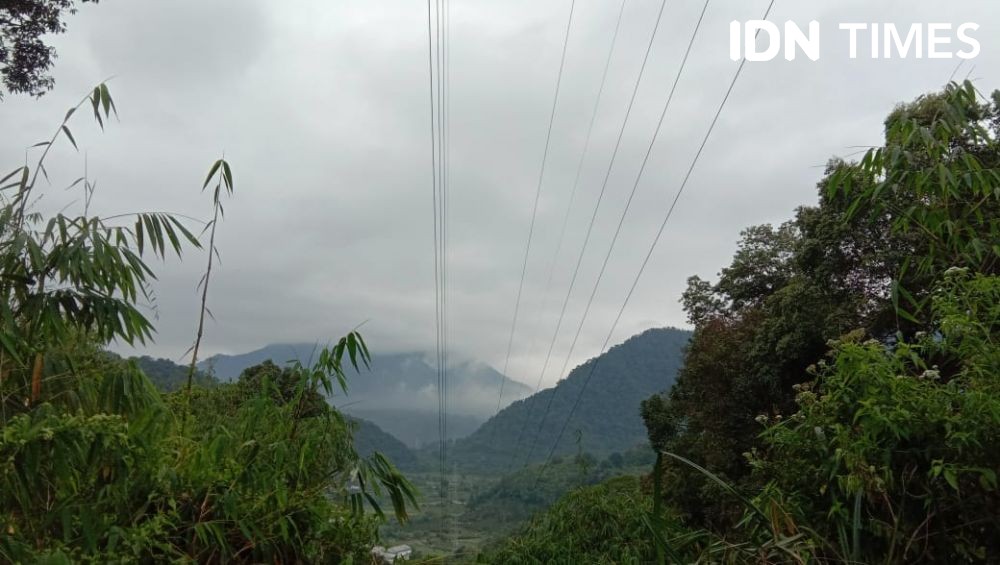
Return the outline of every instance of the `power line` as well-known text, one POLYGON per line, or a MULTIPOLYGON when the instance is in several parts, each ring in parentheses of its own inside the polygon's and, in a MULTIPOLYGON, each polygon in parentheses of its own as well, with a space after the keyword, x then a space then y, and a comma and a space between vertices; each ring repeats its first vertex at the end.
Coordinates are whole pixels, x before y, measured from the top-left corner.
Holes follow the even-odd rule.
MULTIPOLYGON (((555 441, 538 473, 539 479, 554 455, 568 425, 580 403, 587 386, 607 348, 611 338, 664 231, 680 198, 683 193, 700 158, 716 126, 721 115, 733 92, 736 84, 746 64, 746 57, 740 63, 699 147, 680 185, 654 238, 619 310, 608 334, 603 343, 601 352, 594 360, 570 411, 560 430, 555 441)), ((775 4, 775 0, 771 0, 762 19, 767 20, 775 4)))
POLYGON ((441 301, 440 305, 438 334, 439 349, 437 362, 438 368, 438 385, 437 390, 439 406, 439 457, 441 496, 445 496, 443 490, 444 480, 446 429, 445 381, 444 351, 445 297, 444 293, 445 261, 444 241, 446 228, 444 214, 444 175, 443 104, 441 50, 442 41, 441 34, 441 0, 435 0, 435 52, 437 69, 436 80, 438 94, 436 99, 438 127, 437 131, 439 152, 438 167, 438 214, 440 225, 438 244, 440 261, 439 268, 439 280, 441 301))
POLYGON ((589 152, 593 131, 606 84, 613 55, 619 34, 624 11, 627 0, 622 0, 619 10, 615 27, 603 70, 600 84, 590 119, 583 149, 577 166, 568 204, 562 223, 556 249, 550 270, 549 277, 550 283, 554 272, 556 261, 561 250, 575 198, 579 185, 583 167, 589 152))
POLYGON ((448 414, 448 284, 448 235, 449 231, 448 196, 449 171, 448 167, 449 149, 447 134, 447 124, 448 112, 447 108, 448 86, 446 80, 448 69, 447 53, 446 0, 438 0, 438 35, 439 133, 441 152, 441 158, 439 162, 441 183, 440 188, 440 199, 442 224, 441 241, 441 286, 442 306, 441 341, 442 345, 440 366, 441 366, 442 381, 439 391, 442 397, 443 457, 447 466, 448 414))
MULTIPOLYGON (((702 25, 710 0, 706 0, 702 8, 679 67, 651 138, 636 177, 606 254, 604 258, 579 324, 559 374, 564 375, 591 308, 598 289, 619 237, 650 156, 676 92, 677 87, 685 69, 696 39, 702 25)), ((526 464, 537 445, 541 431, 551 407, 555 394, 550 397, 537 433, 526 457, 526 464)))
MULTIPOLYGON (((557 324, 535 389, 536 393, 540 387, 552 353, 568 304, 573 289, 595 224, 596 218, 605 194, 610 176, 621 145, 623 137, 652 49, 661 21, 667 0, 662 0, 648 44, 633 89, 616 141, 603 182, 588 225, 583 244, 579 253, 565 298, 562 304, 557 324)), ((530 418, 524 419, 512 453, 511 466, 516 458, 516 454, 527 427, 527 423, 530 418)), ((545 414, 550 408, 554 392, 550 397, 545 414)))
POLYGON ((528 262, 537 215, 538 208, 556 111, 561 85, 566 55, 575 7, 575 0, 571 1, 562 50, 545 142, 539 176, 533 205, 526 246, 522 264, 521 275, 516 298, 514 311, 503 370, 501 376, 496 413, 499 413, 502 403, 503 391, 506 378, 519 311, 528 262))
MULTIPOLYGON (((451 171, 450 167, 451 155, 450 149, 451 135, 450 126, 451 76, 450 5, 449 0, 442 0, 442 20, 439 26, 444 25, 441 34, 443 41, 441 49, 443 64, 443 73, 439 67, 442 90, 441 102, 442 108, 442 126, 441 135, 443 147, 442 157, 442 213, 444 229, 442 235, 443 262, 442 269, 442 367, 443 429, 443 467, 449 470, 448 451, 449 425, 448 418, 450 398, 448 371, 449 363, 449 278, 450 202, 451 171)), ((445 481, 444 493, 446 504, 443 508, 445 512, 446 531, 450 533, 454 531, 452 514, 447 511, 447 501, 451 500, 450 492, 452 481, 445 481)))
MULTIPOLYGON (((577 165, 574 181, 570 193, 569 201, 563 218, 555 251, 552 258, 543 295, 545 297, 543 303, 547 305, 549 301, 551 286, 559 257, 562 250, 568 225, 576 198, 584 164, 589 153, 594 128, 605 88, 614 51, 616 46, 625 7, 627 0, 622 0, 619 10, 616 24, 605 63, 600 84, 590 119, 583 149, 577 165)), ((540 312, 537 317, 540 323, 541 319, 540 312)), ((535 330, 541 325, 536 323, 535 330)))
POLYGON ((440 0, 435 0, 433 8, 428 0, 428 55, 431 135, 432 195, 434 247, 435 316, 435 357, 438 399, 439 473, 443 483, 445 466, 446 418, 447 409, 445 393, 446 379, 444 363, 445 334, 443 328, 445 321, 445 299, 446 249, 444 243, 446 228, 445 205, 444 137, 443 132, 443 100, 441 73, 441 11, 440 0))
POLYGON ((450 163, 451 159, 450 142, 450 100, 451 96, 450 77, 450 0, 444 0, 444 6, 444 113, 444 125, 443 136, 445 149, 443 166, 444 176, 444 214, 446 230, 444 236, 445 261, 444 266, 444 316, 443 333, 445 346, 443 350, 445 394, 445 438, 447 455, 448 425, 449 381, 448 375, 450 343, 449 320, 449 282, 450 275, 448 257, 448 252, 450 240, 450 203, 451 173, 450 163))

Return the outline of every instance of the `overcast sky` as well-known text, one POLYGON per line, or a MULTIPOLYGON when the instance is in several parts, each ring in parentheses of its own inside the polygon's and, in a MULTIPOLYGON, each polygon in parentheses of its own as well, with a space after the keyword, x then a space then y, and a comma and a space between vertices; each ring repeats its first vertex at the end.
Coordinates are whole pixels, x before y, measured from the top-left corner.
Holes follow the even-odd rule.
MULTIPOLYGON (((433 349, 434 312, 426 2, 411 0, 300 1, 108 0, 82 6, 57 45, 56 88, 39 100, 9 95, 1 104, 3 172, 22 164, 25 148, 50 135, 64 111, 108 75, 121 119, 102 132, 81 112, 72 122, 80 153, 64 144, 47 162, 52 182, 40 207, 57 210, 79 195, 61 190, 82 172, 87 155, 89 175, 99 183, 93 209, 104 214, 163 209, 207 219, 212 199, 199 191, 208 167, 223 151, 235 170, 236 192, 217 235, 223 262, 211 281, 210 307, 216 319, 206 327, 205 352, 242 352, 275 342, 327 341, 366 321, 363 331, 374 352, 433 349)), ((958 79, 970 73, 983 91, 1000 87, 1000 6, 984 0, 858 0, 831 2, 778 0, 772 20, 822 24, 822 59, 749 63, 614 337, 613 344, 649 327, 685 324, 678 299, 690 274, 711 278, 728 262, 742 227, 788 219, 796 206, 815 202, 815 185, 828 159, 880 141, 882 119, 894 104, 943 86, 959 60, 849 58, 841 22, 978 23, 982 54, 958 70, 958 79)), ((473 357, 502 367, 570 2, 566 0, 456 0, 451 6, 451 343, 455 356, 473 357)), ((621 32, 568 231, 548 298, 544 289, 618 11, 619 1, 577 0, 509 375, 535 384, 660 2, 656 0, 627 0, 621 32)), ((713 0, 570 366, 597 354, 638 266, 737 66, 729 58, 729 21, 760 18, 768 0, 713 0)), ((583 309, 702 3, 669 1, 649 63, 545 383, 553 383, 583 309)), ((198 304, 195 288, 206 257, 195 252, 157 267, 157 340, 146 351, 178 359, 193 341, 198 304)))

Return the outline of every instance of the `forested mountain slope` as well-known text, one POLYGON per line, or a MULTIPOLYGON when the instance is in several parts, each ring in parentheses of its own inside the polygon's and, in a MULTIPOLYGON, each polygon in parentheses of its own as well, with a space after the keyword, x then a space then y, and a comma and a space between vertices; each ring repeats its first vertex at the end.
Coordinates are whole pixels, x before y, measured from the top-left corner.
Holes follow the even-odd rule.
MULTIPOLYGON (((179 390, 186 386, 190 367, 178 364, 169 359, 142 356, 132 358, 158 389, 164 392, 171 392, 179 390)), ((214 386, 219 383, 216 379, 200 370, 196 370, 193 376, 192 383, 198 386, 214 386)))
POLYGON ((647 440, 646 431, 639 413, 641 401, 650 395, 670 388, 681 365, 683 350, 691 335, 688 331, 673 328, 649 329, 610 349, 603 355, 577 367, 553 388, 544 390, 526 399, 512 403, 471 435, 456 442, 450 456, 457 466, 502 472, 516 459, 516 465, 523 465, 530 449, 530 463, 544 460, 571 411, 594 363, 598 364, 556 450, 556 454, 574 454, 581 450, 599 456, 626 449, 647 440), (543 422, 543 415, 551 400, 551 406, 543 422))

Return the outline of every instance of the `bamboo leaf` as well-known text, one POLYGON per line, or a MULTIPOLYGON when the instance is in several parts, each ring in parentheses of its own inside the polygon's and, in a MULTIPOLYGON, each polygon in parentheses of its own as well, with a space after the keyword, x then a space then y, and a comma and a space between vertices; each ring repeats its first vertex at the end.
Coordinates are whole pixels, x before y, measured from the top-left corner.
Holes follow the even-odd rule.
POLYGON ((106 117, 109 116, 110 109, 111 103, 111 97, 108 88, 105 83, 101 83, 99 87, 101 95, 101 100, 104 112, 106 117))
POLYGON ((664 451, 663 454, 684 464, 692 468, 719 485, 742 502, 746 509, 751 511, 762 519, 765 524, 769 523, 769 518, 761 509, 732 486, 714 474, 693 462, 679 455, 670 452, 664 451))
POLYGON ((24 362, 20 356, 14 343, 14 338, 3 331, 0 331, 0 342, 5 350, 18 364, 23 366, 24 362))
POLYGON ((138 252, 140 255, 143 253, 144 245, 144 232, 142 218, 140 217, 136 219, 135 232, 135 239, 137 247, 138 252))
POLYGON ((68 126, 64 125, 60 127, 64 133, 71 143, 73 145, 74 149, 78 150, 77 144, 68 126))
POLYGON ((223 172, 223 177, 227 188, 229 193, 232 194, 234 187, 232 174, 229 163, 223 160, 222 162, 223 172))
POLYGON ((641 516, 641 520, 651 535, 656 546, 660 548, 669 558, 672 562, 680 564, 686 562, 676 552, 665 538, 660 530, 654 526, 653 522, 647 514, 643 513, 641 516))
POLYGON ((216 173, 222 164, 223 161, 221 159, 214 162, 207 176, 202 189, 203 190, 208 186, 212 178, 216 173))

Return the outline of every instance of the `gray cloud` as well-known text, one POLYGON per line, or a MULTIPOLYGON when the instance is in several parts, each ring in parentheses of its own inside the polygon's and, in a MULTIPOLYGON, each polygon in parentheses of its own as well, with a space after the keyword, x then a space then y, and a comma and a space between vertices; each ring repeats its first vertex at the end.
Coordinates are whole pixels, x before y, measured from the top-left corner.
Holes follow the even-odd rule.
MULTIPOLYGON (((433 293, 425 4, 418 2, 161 2, 135 0, 84 6, 58 41, 57 89, 39 101, 9 97, 0 106, 6 132, 0 146, 10 168, 22 162, 25 148, 49 133, 71 101, 109 74, 122 119, 102 133, 82 116, 73 127, 100 188, 95 205, 103 213, 161 208, 205 218, 211 199, 199 191, 208 164, 223 152, 235 168, 237 186, 218 236, 224 262, 213 279, 209 302, 217 320, 206 329, 207 352, 242 352, 273 341, 325 341, 367 320, 364 330, 375 352, 433 348, 433 293)), ((822 60, 749 64, 615 337, 615 342, 652 325, 682 325, 685 319, 677 301, 687 275, 711 276, 728 261, 743 226, 787 219, 796 206, 814 201, 816 183, 828 158, 879 140, 882 119, 895 103, 941 86, 955 68, 956 60, 848 60, 837 22, 978 22, 983 49, 973 71, 984 89, 999 86, 993 73, 1000 61, 997 9, 983 2, 850 2, 778 2, 774 20, 821 21, 825 40, 822 60)), ((452 6, 451 344, 464 355, 502 366, 541 155, 568 2, 469 0, 452 6)), ((630 1, 573 213, 548 300, 543 291, 617 12, 617 2, 578 2, 510 374, 534 385, 653 21, 658 2, 630 1)), ((767 2, 714 1, 571 364, 596 354, 643 255, 736 66, 728 57, 728 21, 758 17, 767 2)), ((670 2, 545 382, 554 381, 701 5, 670 2)), ((151 353, 179 357, 192 340, 197 308, 195 288, 205 257, 192 253, 162 266, 157 286, 159 335, 151 353)), ((41 205, 55 210, 74 197, 58 189, 82 171, 84 155, 63 147, 52 155, 53 187, 41 205)))

